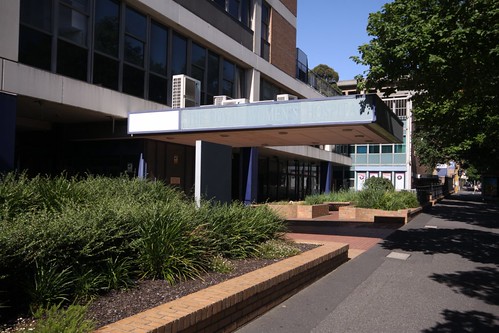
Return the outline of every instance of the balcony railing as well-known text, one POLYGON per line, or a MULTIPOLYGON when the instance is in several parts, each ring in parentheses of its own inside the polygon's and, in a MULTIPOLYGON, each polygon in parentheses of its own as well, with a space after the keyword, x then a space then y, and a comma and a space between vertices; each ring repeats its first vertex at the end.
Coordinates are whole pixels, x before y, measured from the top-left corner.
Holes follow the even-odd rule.
POLYGON ((312 71, 308 71, 308 82, 305 82, 316 90, 323 95, 327 97, 336 96, 342 95, 342 94, 341 90, 337 87, 335 86, 333 82, 329 82, 322 78, 312 71))

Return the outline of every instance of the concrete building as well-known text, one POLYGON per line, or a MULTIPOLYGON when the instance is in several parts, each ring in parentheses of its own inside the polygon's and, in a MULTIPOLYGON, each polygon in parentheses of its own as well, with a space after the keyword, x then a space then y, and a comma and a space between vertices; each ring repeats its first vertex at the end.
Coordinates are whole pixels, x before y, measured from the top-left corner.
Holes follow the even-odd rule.
MULTIPOLYGON (((69 174, 137 175, 141 165, 145 176, 178 186, 189 193, 193 192, 195 180, 195 144, 181 142, 164 135, 130 135, 127 127, 129 114, 143 111, 166 110, 172 107, 192 106, 200 110, 213 103, 217 96, 232 100, 254 102, 276 100, 278 95, 301 99, 321 99, 325 96, 309 85, 303 74, 306 66, 304 54, 296 49, 297 0, 11 0, 0 2, 0 160, 0 171, 25 170, 32 174, 57 174, 64 171, 69 174), (174 76, 180 74, 196 79, 199 89, 195 99, 176 106, 174 76)), ((328 190, 334 178, 345 177, 351 164, 349 157, 326 150, 323 142, 309 139, 297 146, 260 142, 257 149, 251 149, 251 140, 243 141, 249 146, 231 145, 231 199, 245 199, 248 186, 255 187, 251 195, 251 201, 291 199, 296 201, 313 192, 328 190), (248 161, 253 158, 252 165, 259 171, 249 186, 246 181, 248 161)), ((347 128, 343 137, 359 143, 369 140, 386 143, 399 140, 388 124, 392 121, 378 101, 370 98, 373 114, 380 111, 379 119, 384 118, 382 126, 374 116, 371 124, 347 128)), ((289 124, 283 124, 278 131, 283 136, 289 124)), ((296 135, 303 135, 307 128, 302 127, 296 135)), ((197 139, 207 139, 198 130, 197 139)))
MULTIPOLYGON (((388 97, 383 96, 383 93, 377 92, 382 99, 392 111, 403 123, 404 128, 403 133, 403 142, 394 144, 358 144, 349 146, 349 155, 352 159, 352 166, 350 172, 350 187, 359 190, 361 189, 365 180, 371 177, 382 177, 390 180, 397 190, 408 189, 413 188, 413 180, 418 177, 417 165, 412 146, 412 132, 413 126, 411 92, 407 91, 401 91, 393 94, 388 97)), ((338 86, 342 89, 344 95, 354 95, 359 93, 356 80, 345 80, 338 82, 338 86)))

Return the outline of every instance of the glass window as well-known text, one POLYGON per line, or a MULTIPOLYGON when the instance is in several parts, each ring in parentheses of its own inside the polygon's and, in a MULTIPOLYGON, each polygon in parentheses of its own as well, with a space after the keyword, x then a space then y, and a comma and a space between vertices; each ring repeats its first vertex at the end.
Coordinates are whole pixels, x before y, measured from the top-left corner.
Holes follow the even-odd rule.
POLYGON ((367 152, 367 146, 365 145, 357 145, 357 154, 366 154, 367 152))
POLYGON ((282 93, 281 92, 281 91, 278 87, 264 79, 261 79, 260 84, 260 100, 274 100, 278 94, 282 93))
POLYGON ((146 17, 134 10, 127 6, 126 13, 125 34, 131 35, 140 40, 145 40, 146 34, 146 17))
POLYGON ((382 145, 382 153, 392 153, 393 151, 393 146, 391 145, 382 145))
POLYGON ((192 43, 191 66, 192 77, 193 77, 202 82, 204 81, 204 73, 206 65, 206 49, 202 47, 195 43, 192 43))
POLYGON ((223 65, 223 79, 222 94, 225 95, 233 97, 234 95, 234 91, 235 69, 235 65, 232 63, 226 60, 224 60, 223 65))
POLYGON ((132 66, 126 65, 126 63, 123 67, 123 92, 137 97, 144 98, 144 71, 132 66))
POLYGON ((93 81, 94 84, 102 86, 114 90, 118 90, 118 80, 119 66, 118 61, 102 55, 95 53, 94 56, 93 81))
POLYGON ((64 38, 80 45, 87 46, 88 16, 86 15, 66 6, 62 5, 59 8, 59 16, 58 31, 59 37, 64 38))
POLYGON ((144 66, 145 34, 146 36, 146 17, 140 14, 131 8, 127 8, 126 11, 125 36, 124 43, 124 60, 135 65, 142 67, 144 66))
POLYGON ((212 100, 214 96, 219 95, 219 85, 220 79, 219 75, 220 67, 219 60, 219 56, 214 53, 210 52, 208 54, 207 83, 207 88, 208 100, 212 100))
POLYGON ((172 75, 181 74, 185 74, 186 72, 187 45, 187 40, 183 37, 175 33, 173 34, 172 49, 173 47, 172 67, 172 75))
POLYGON ((225 10, 225 0, 214 0, 212 1, 221 7, 225 10))
POLYGON ((47 32, 52 32, 52 0, 25 0, 21 1, 20 8, 20 19, 21 23, 29 25, 47 32))
POLYGON ((251 1, 249 0, 241 0, 241 9, 240 20, 242 24, 248 27, 250 27, 251 23, 251 1))
POLYGON ((355 145, 349 145, 348 148, 349 153, 351 154, 355 154, 355 145))
POLYGON ((45 33, 23 26, 20 27, 19 50, 19 61, 22 63, 45 70, 51 70, 51 51, 52 37, 45 33))
POLYGON ((158 23, 152 22, 151 29, 150 57, 150 71, 160 74, 165 75, 167 74, 167 66, 168 34, 168 30, 164 27, 158 23))
POLYGON ((143 67, 144 61, 144 43, 130 36, 125 36, 124 59, 128 62, 134 64, 138 66, 143 67))
POLYGON ((87 79, 87 56, 88 52, 87 49, 83 48, 71 43, 60 40, 58 41, 57 60, 57 73, 71 77, 79 80, 86 81, 87 79))
POLYGON ((265 1, 262 5, 261 39, 261 57, 268 61, 270 58, 270 45, 269 40, 270 34, 270 7, 265 1))
POLYGON ((119 33, 119 4, 112 0, 102 0, 96 1, 95 8, 95 49, 99 51, 115 57, 118 57, 119 33))
POLYGON ((168 81, 164 78, 157 76, 153 74, 150 74, 149 79, 149 100, 164 104, 167 104, 168 98, 168 81))
POLYGON ((372 144, 370 145, 369 146, 369 153, 379 153, 380 151, 380 146, 377 144, 372 144))
POLYGON ((405 153, 405 145, 403 144, 396 144, 394 147, 394 152, 397 153, 405 153))
POLYGON ((229 14, 238 20, 239 20, 239 14, 240 0, 229 0, 228 2, 228 6, 227 10, 229 14))

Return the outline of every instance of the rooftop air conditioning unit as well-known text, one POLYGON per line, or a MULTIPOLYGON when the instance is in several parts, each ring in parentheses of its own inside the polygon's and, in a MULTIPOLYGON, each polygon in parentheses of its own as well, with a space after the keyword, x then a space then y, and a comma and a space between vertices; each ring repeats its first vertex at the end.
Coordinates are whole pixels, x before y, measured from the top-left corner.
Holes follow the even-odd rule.
POLYGON ((281 94, 277 95, 277 101, 281 101, 296 100, 298 99, 297 96, 288 94, 281 94))
POLYGON ((222 105, 224 106, 231 105, 245 104, 249 102, 248 99, 244 98, 240 98, 242 99, 233 99, 222 101, 222 105))
POLYGON ((180 108, 191 107, 200 105, 201 85, 199 81, 188 76, 182 74, 178 75, 174 75, 172 81, 172 108, 180 108))
POLYGON ((213 99, 213 104, 217 106, 218 106, 222 105, 223 101, 229 100, 233 99, 231 97, 224 95, 220 95, 218 96, 214 96, 213 99))

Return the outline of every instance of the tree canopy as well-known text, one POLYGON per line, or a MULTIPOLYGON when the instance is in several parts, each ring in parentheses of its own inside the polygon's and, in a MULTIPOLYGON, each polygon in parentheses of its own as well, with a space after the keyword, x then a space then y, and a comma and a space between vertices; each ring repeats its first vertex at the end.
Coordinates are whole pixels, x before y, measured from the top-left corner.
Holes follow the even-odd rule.
POLYGON ((432 167, 437 163, 451 159, 471 164, 482 172, 499 171, 499 115, 498 104, 499 82, 499 0, 395 0, 384 5, 381 11, 370 14, 367 29, 368 34, 373 37, 370 42, 359 47, 360 56, 352 57, 355 62, 368 66, 360 88, 411 90, 415 92, 413 116, 415 120, 414 143, 416 153, 423 164, 432 167))
POLYGON ((323 64, 320 64, 316 66, 311 70, 315 73, 320 77, 324 79, 328 82, 331 83, 335 83, 339 81, 339 74, 332 68, 327 65, 323 64))

